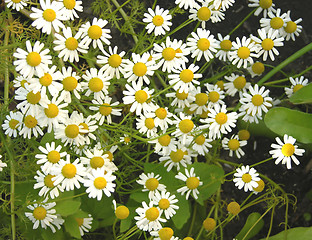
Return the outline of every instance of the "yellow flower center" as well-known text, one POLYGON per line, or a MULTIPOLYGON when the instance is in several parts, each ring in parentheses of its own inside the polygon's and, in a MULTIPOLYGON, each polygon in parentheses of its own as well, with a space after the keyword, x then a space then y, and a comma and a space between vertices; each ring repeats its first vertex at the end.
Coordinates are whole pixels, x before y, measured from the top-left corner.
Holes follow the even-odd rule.
POLYGON ((159 185, 159 181, 155 178, 150 178, 146 180, 145 185, 148 190, 153 191, 153 190, 157 189, 158 185, 159 185))
POLYGON ((91 79, 90 80, 88 84, 89 87, 92 92, 98 92, 102 90, 104 85, 102 80, 100 78, 96 77, 95 77, 91 79))
POLYGON ((254 73, 259 75, 263 73, 265 69, 265 68, 264 64, 260 62, 257 62, 252 65, 252 70, 254 73))
POLYGON ((225 124, 227 121, 227 117, 226 113, 221 112, 217 114, 215 118, 216 122, 220 125, 225 124))
POLYGON ((69 138, 76 138, 78 136, 79 132, 79 127, 75 124, 72 124, 68 125, 65 129, 65 135, 69 138))
POLYGON ((240 76, 236 78, 233 82, 234 87, 239 90, 244 88, 246 84, 246 78, 242 76, 240 76))
POLYGON ((206 104, 208 101, 208 95, 205 93, 199 93, 195 95, 195 102, 198 106, 202 106, 206 104))
POLYGON ((89 27, 88 31, 88 35, 90 38, 95 40, 100 38, 102 35, 102 29, 97 25, 93 25, 89 27))
POLYGON ((232 42, 229 40, 224 40, 222 41, 221 41, 220 45, 221 49, 225 51, 229 51, 232 47, 232 42))
POLYGON ((172 237, 174 233, 172 229, 168 227, 165 227, 161 229, 158 232, 158 233, 160 240, 170 240, 172 237))
POLYGON ((264 100, 262 96, 259 94, 255 94, 252 98, 252 102, 254 106, 260 106, 262 105, 264 100))
POLYGON ((206 111, 202 111, 202 114, 198 115, 201 116, 199 117, 203 119, 208 117, 208 113, 211 111, 208 110, 206 111))
POLYGON ((76 1, 74 0, 63 0, 63 3, 65 7, 66 8, 70 10, 74 9, 75 5, 76 5, 76 1))
POLYGON ((211 91, 209 94, 209 98, 211 102, 215 103, 219 100, 220 96, 220 94, 216 91, 211 91))
POLYGON ((195 142, 195 143, 199 145, 203 145, 204 144, 206 139, 204 135, 200 135, 196 137, 195 142))
POLYGON ((238 136, 240 140, 248 140, 250 137, 250 132, 248 130, 244 129, 243 129, 238 132, 238 136))
POLYGON ((18 3, 22 0, 12 0, 13 3, 18 3))
POLYGON ((188 97, 188 93, 185 93, 184 91, 180 93, 180 92, 177 91, 176 93, 176 97, 180 100, 184 100, 188 97))
POLYGON ((190 189, 192 190, 197 188, 198 187, 200 182, 198 178, 196 177, 190 177, 188 178, 187 178, 186 182, 186 186, 190 189))
POLYGON ((113 161, 113 155, 110 151, 106 151, 103 153, 108 155, 108 157, 107 158, 111 161, 113 161))
POLYGON ((162 52, 162 56, 166 61, 170 61, 174 59, 176 55, 176 51, 173 48, 169 47, 167 48, 165 48, 162 52))
POLYGON ((49 73, 45 73, 40 79, 39 77, 39 81, 42 86, 49 86, 52 82, 52 77, 49 73))
POLYGON ((58 115, 59 111, 58 107, 55 104, 51 103, 52 104, 48 104, 48 108, 45 108, 44 111, 45 115, 49 118, 54 118, 58 115))
POLYGON ((188 83, 192 81, 194 76, 194 73, 189 69, 185 69, 180 72, 180 77, 181 81, 185 82, 183 83, 188 83))
POLYGON ((40 207, 36 207, 33 211, 33 214, 34 218, 38 220, 42 220, 45 219, 47 212, 47 211, 44 207, 38 206, 40 207))
POLYGON ((210 41, 209 40, 205 38, 202 38, 198 40, 197 43, 197 47, 202 51, 207 51, 205 50, 209 49, 210 45, 210 41))
POLYGON ((293 88, 293 93, 297 92, 297 91, 303 87, 303 85, 301 84, 296 84, 293 88))
POLYGON ((293 155, 295 151, 295 147, 291 144, 289 143, 287 143, 283 145, 281 150, 283 155, 287 157, 289 157, 293 155))
POLYGON ((20 83, 23 88, 25 88, 25 85, 26 83, 29 84, 27 80, 26 81, 25 79, 20 82, 20 83))
POLYGON ((103 105, 99 107, 99 111, 103 116, 107 116, 111 114, 112 110, 112 106, 111 108, 110 105, 107 103, 103 103, 105 104, 101 104, 103 105))
POLYGON ((168 135, 165 135, 161 137, 158 138, 158 141, 160 145, 164 146, 168 146, 171 141, 171 137, 167 134, 168 135))
POLYGON ((12 129, 16 129, 18 124, 21 123, 19 121, 15 119, 11 119, 9 122, 9 127, 12 129))
POLYGON ((146 101, 148 98, 148 94, 143 90, 138 90, 135 94, 135 99, 137 102, 142 104, 142 103, 146 102, 146 101))
POLYGON ((70 38, 66 39, 65 44, 66 48, 69 50, 76 50, 78 46, 78 41, 73 37, 68 37, 70 38))
POLYGON ((71 76, 64 78, 63 81, 62 80, 64 90, 68 91, 72 91, 73 90, 77 87, 78 83, 77 79, 74 77, 71 76))
POLYGON ((155 126, 154 119, 152 118, 146 118, 145 121, 145 126, 149 129, 153 129, 155 126))
POLYGON ((260 0, 259 2, 259 6, 264 9, 267 9, 271 7, 272 5, 272 0, 260 0))
POLYGON ((133 68, 133 72, 135 75, 140 77, 145 75, 147 71, 147 67, 144 63, 140 62, 139 62, 135 64, 134 64, 133 68))
POLYGON ((129 211, 128 207, 121 205, 123 206, 118 206, 115 211, 115 215, 117 218, 123 220, 121 219, 126 219, 129 215, 129 211))
POLYGON ((162 107, 158 108, 155 112, 156 116, 160 119, 165 119, 167 115, 167 112, 165 108, 160 108, 162 107))
POLYGON ((57 163, 60 159, 60 153, 58 151, 54 150, 53 150, 49 152, 47 156, 48 161, 52 163, 57 163))
POLYGON ((24 119, 24 123, 27 128, 34 128, 37 124, 38 123, 36 118, 30 115, 26 116, 24 119))
POLYGON ((203 227, 208 231, 212 231, 216 226, 216 221, 212 218, 206 218, 203 223, 203 227))
POLYGON ((41 96, 40 92, 38 92, 35 94, 34 95, 33 91, 30 91, 27 95, 26 97, 27 101, 31 104, 35 104, 39 103, 39 102, 41 98, 41 96))
POLYGON ((103 177, 97 177, 96 179, 95 177, 94 184, 95 188, 100 189, 104 189, 106 187, 107 183, 106 179, 103 177))
POLYGON ((265 50, 269 51, 270 50, 274 47, 274 43, 272 39, 268 38, 267 38, 263 40, 261 44, 262 48, 265 50))
POLYGON ((38 66, 41 62, 41 57, 39 53, 35 52, 31 52, 27 55, 26 60, 26 61, 28 64, 29 65, 33 67, 34 67, 38 66))
POLYGON ((160 208, 165 210, 165 209, 169 208, 170 204, 169 200, 164 198, 162 199, 160 199, 159 204, 158 204, 160 208))
POLYGON ((83 225, 84 219, 82 218, 75 218, 76 222, 77 222, 78 226, 82 226, 83 225))
POLYGON ((54 175, 48 174, 48 175, 44 177, 44 182, 45 186, 50 187, 48 188, 53 188, 54 186, 54 181, 50 180, 54 177, 56 176, 54 175))
POLYGON ((228 143, 228 145, 229 149, 234 151, 238 149, 240 146, 240 144, 238 140, 236 139, 230 139, 228 143))
POLYGON ((211 12, 209 8, 207 7, 202 7, 198 10, 197 15, 198 19, 202 21, 206 21, 210 19, 211 15, 211 12))
POLYGON ((147 219, 147 220, 151 221, 155 221, 159 216, 159 211, 156 207, 153 207, 149 208, 147 211, 146 209, 145 216, 147 219))
POLYGON ((242 181, 246 183, 247 183, 251 182, 252 178, 250 174, 246 173, 242 175, 242 181))
POLYGON ((287 24, 285 28, 284 28, 287 33, 293 33, 295 32, 297 28, 297 24, 295 22, 291 21, 287 22, 287 24))
POLYGON ((90 163, 91 167, 95 169, 97 168, 101 168, 104 164, 104 159, 100 156, 94 156, 96 157, 92 157, 90 161, 90 163))
POLYGON ((164 21, 163 17, 159 15, 155 15, 152 20, 153 24, 156 26, 161 26, 162 25, 164 21))
POLYGON ((284 23, 283 19, 279 17, 275 17, 270 20, 270 24, 273 29, 281 29, 279 28, 283 27, 284 23))
POLYGON ((252 189, 257 192, 262 192, 264 190, 265 184, 263 180, 261 178, 258 182, 257 180, 258 186, 255 188, 252 189))
POLYGON ((47 9, 43 11, 43 17, 46 21, 51 22, 55 20, 56 16, 56 12, 52 9, 47 9))
POLYGON ((180 149, 176 150, 178 151, 171 151, 170 156, 171 160, 176 163, 181 161, 186 153, 187 152, 185 152, 180 149))
POLYGON ((237 50, 237 54, 239 58, 243 59, 247 59, 250 55, 250 49, 247 47, 241 47, 237 50))
POLYGON ((69 179, 73 178, 76 174, 77 171, 76 166, 70 163, 69 164, 65 164, 62 169, 62 173, 64 177, 69 179))
POLYGON ((189 119, 184 119, 180 121, 179 126, 179 128, 183 134, 184 132, 185 134, 190 132, 193 129, 194 125, 193 121, 189 119))
POLYGON ((216 85, 222 90, 224 90, 224 81, 220 80, 216 82, 216 85))
POLYGON ((119 67, 120 63, 121 65, 122 59, 118 54, 114 54, 110 56, 108 60, 108 64, 112 67, 115 68, 119 67))
POLYGON ((237 215, 240 211, 240 205, 236 202, 232 202, 228 204, 227 208, 228 212, 234 215, 237 215))

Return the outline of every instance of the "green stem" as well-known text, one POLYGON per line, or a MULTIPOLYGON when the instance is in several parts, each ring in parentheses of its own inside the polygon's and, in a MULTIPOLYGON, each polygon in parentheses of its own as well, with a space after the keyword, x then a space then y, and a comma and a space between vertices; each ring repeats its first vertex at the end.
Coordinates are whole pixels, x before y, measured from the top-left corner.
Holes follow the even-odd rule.
POLYGON ((195 202, 194 205, 192 218, 190 226, 188 233, 188 236, 190 236, 192 232, 193 228, 196 218, 197 204, 197 202, 195 202))
POLYGON ((255 12, 257 8, 253 9, 240 23, 227 35, 230 35, 240 27, 251 15, 255 12))
POLYGON ((292 55, 286 59, 281 63, 273 69, 268 73, 261 79, 259 81, 257 84, 260 86, 266 82, 268 80, 276 73, 289 64, 301 56, 308 52, 312 50, 312 43, 309 44, 302 48, 292 55))
POLYGON ((273 159, 273 157, 271 157, 269 158, 259 162, 252 165, 249 166, 252 167, 253 167, 261 164, 269 161, 273 159))

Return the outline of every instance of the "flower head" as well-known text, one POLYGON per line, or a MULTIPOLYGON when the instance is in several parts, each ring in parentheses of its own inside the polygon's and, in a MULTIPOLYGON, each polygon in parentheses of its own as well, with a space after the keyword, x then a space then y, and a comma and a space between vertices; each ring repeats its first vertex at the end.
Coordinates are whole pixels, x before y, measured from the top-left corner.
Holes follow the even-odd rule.
POLYGON ((238 188, 239 189, 245 188, 244 189, 244 190, 246 193, 249 189, 249 191, 253 191, 253 187, 254 188, 258 186, 257 180, 258 181, 260 180, 259 175, 254 168, 250 168, 248 164, 247 166, 242 166, 241 168, 237 168, 236 171, 236 173, 234 173, 234 177, 233 181, 238 188))

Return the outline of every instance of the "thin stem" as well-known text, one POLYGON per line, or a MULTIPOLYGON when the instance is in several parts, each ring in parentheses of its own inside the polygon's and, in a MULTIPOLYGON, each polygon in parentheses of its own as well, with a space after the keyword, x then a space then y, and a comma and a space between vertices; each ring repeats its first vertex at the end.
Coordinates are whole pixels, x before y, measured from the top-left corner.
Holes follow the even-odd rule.
POLYGON ((197 202, 194 203, 193 214, 189 230, 188 231, 188 236, 190 236, 192 232, 193 228, 196 218, 197 204, 197 202))
POLYGON ((240 23, 227 35, 230 35, 235 31, 249 18, 257 9, 256 7, 255 9, 253 9, 240 23))

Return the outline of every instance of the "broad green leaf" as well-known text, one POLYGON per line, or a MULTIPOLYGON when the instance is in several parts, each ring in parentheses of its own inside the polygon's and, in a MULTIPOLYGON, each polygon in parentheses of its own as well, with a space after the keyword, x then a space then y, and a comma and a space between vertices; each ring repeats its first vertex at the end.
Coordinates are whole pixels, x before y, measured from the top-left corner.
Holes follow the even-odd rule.
MULTIPOLYGON (((311 240, 312 232, 312 227, 296 227, 298 228, 293 228, 288 230, 285 233, 285 231, 283 231, 279 233, 278 234, 268 238, 268 240, 292 240, 296 239, 305 240, 311 240), (285 235, 286 233, 287 232, 287 238, 285 238, 285 235)), ((260 240, 265 240, 265 238, 264 238, 260 240)))
POLYGON ((64 219, 65 221, 64 223, 65 229, 72 237, 80 239, 81 237, 78 224, 75 218, 76 217, 70 216, 64 219))
POLYGON ((81 204, 81 202, 79 201, 69 200, 66 200, 62 201, 58 201, 55 207, 57 213, 65 217, 73 214, 77 212, 78 211, 81 204))
POLYGON ((299 111, 281 107, 276 107, 278 108, 273 108, 269 110, 264 119, 266 125, 269 129, 278 134, 282 136, 285 134, 292 136, 300 142, 303 143, 312 143, 312 114, 304 113, 299 111))
POLYGON ((312 103, 312 83, 309 84, 303 87, 296 92, 290 97, 290 101, 295 104, 301 104, 312 103))
POLYGON ((244 121, 240 118, 237 124, 239 129, 248 129, 251 135, 258 136, 266 137, 270 138, 274 138, 278 135, 272 131, 265 125, 264 120, 259 120, 259 123, 257 124, 253 122, 253 123, 246 122, 244 121))
POLYGON ((48 226, 47 229, 41 229, 41 235, 39 239, 48 240, 54 239, 61 240, 65 240, 66 238, 64 233, 62 229, 58 230, 55 226, 56 231, 54 234, 48 226))
POLYGON ((134 200, 139 203, 143 202, 144 200, 147 204, 149 201, 148 196, 148 192, 136 191, 138 192, 135 192, 131 193, 130 198, 134 200))
POLYGON ((180 201, 175 204, 179 206, 179 209, 176 210, 176 214, 172 217, 172 220, 174 224, 177 229, 181 229, 188 220, 191 214, 190 207, 190 201, 186 200, 185 195, 182 196, 180 193, 176 193, 178 194, 175 194, 176 198, 180 201))

